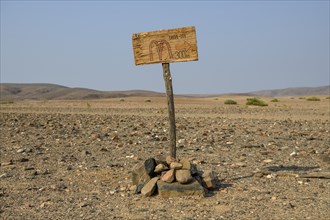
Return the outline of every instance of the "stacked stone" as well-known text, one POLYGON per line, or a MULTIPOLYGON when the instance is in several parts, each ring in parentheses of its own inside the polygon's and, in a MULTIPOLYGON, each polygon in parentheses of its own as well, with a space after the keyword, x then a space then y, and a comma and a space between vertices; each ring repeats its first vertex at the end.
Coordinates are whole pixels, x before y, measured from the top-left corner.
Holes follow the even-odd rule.
POLYGON ((190 160, 186 159, 177 160, 169 156, 165 158, 150 158, 144 161, 143 163, 136 165, 132 172, 132 182, 135 187, 135 193, 140 193, 145 196, 151 196, 157 193, 161 196, 166 198, 171 197, 197 195, 204 196, 206 191, 206 190, 216 188, 216 177, 212 171, 201 172, 197 170, 196 165, 190 162, 190 160))

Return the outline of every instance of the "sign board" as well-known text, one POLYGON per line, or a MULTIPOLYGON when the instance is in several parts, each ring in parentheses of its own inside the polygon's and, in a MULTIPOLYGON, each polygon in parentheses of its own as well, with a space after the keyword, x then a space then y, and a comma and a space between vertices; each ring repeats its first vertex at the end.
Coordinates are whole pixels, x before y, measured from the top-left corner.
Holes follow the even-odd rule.
POLYGON ((191 26, 191 27, 178 28, 174 29, 163 30, 148 32, 143 32, 132 35, 133 48, 134 54, 135 64, 138 65, 146 64, 163 63, 177 62, 190 61, 194 61, 198 60, 197 44, 195 27, 191 26))

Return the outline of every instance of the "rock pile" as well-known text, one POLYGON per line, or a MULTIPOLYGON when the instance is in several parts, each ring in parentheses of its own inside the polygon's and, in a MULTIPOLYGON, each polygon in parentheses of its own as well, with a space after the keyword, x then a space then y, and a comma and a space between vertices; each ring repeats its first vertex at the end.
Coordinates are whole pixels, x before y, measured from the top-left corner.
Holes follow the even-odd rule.
POLYGON ((173 157, 167 156, 166 158, 162 157, 150 158, 144 161, 144 163, 137 164, 133 169, 132 174, 132 182, 135 193, 140 193, 145 196, 151 196, 157 193, 161 196, 166 198, 171 197, 186 196, 197 195, 204 196, 206 191, 215 188, 217 183, 216 177, 212 171, 204 171, 204 172, 197 170, 197 166, 188 159, 177 160, 173 157))

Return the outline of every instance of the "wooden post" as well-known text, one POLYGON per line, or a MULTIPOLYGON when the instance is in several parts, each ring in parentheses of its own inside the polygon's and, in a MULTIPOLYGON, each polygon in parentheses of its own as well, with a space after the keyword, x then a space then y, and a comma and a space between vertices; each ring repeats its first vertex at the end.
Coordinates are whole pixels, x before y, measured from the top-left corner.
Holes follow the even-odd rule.
POLYGON ((169 122, 170 126, 169 130, 170 142, 170 156, 176 158, 176 131, 175 118, 174 101, 172 83, 172 76, 171 78, 169 63, 172 62, 197 61, 198 57, 196 34, 195 26, 187 27, 138 33, 132 35, 132 39, 134 56, 135 65, 153 64, 162 63, 164 81, 165 81, 167 100, 168 104, 169 122))
POLYGON ((162 63, 164 82, 165 80, 166 93, 168 106, 168 110, 170 126, 169 132, 170 138, 170 155, 174 158, 176 158, 176 133, 175 114, 174 101, 172 83, 172 79, 170 71, 169 63, 162 63))

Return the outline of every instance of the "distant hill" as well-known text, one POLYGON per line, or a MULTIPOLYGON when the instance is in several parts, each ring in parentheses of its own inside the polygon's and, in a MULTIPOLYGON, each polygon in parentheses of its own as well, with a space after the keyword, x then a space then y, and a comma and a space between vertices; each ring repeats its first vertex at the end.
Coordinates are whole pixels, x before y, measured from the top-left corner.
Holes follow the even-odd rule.
POLYGON ((250 92, 250 94, 252 94, 256 96, 273 97, 295 96, 307 96, 326 95, 330 95, 330 86, 323 86, 319 87, 303 87, 289 88, 281 89, 269 90, 265 90, 250 92))
POLYGON ((33 100, 75 100, 94 99, 115 98, 135 96, 143 96, 147 97, 160 96, 164 96, 164 94, 150 91, 139 90, 119 91, 101 91, 83 88, 71 88, 59 85, 53 84, 22 84, 4 83, 0 83, 0 100, 3 101, 26 100, 24 99, 33 100))
MULTIPOLYGON (((151 91, 139 90, 117 91, 101 91, 83 88, 72 88, 54 84, 24 84, 4 83, 0 83, 0 100, 3 101, 28 100, 74 100, 95 99, 116 98, 137 96, 142 97, 154 97, 165 96, 165 94, 151 91)), ((242 94, 238 93, 232 94, 230 95, 239 95, 262 96, 270 97, 291 96, 305 96, 326 95, 330 95, 330 86, 324 86, 320 87, 307 87, 291 88, 272 90, 267 90, 251 92, 242 94)), ((210 97, 216 95, 185 95, 192 97, 210 97)))

